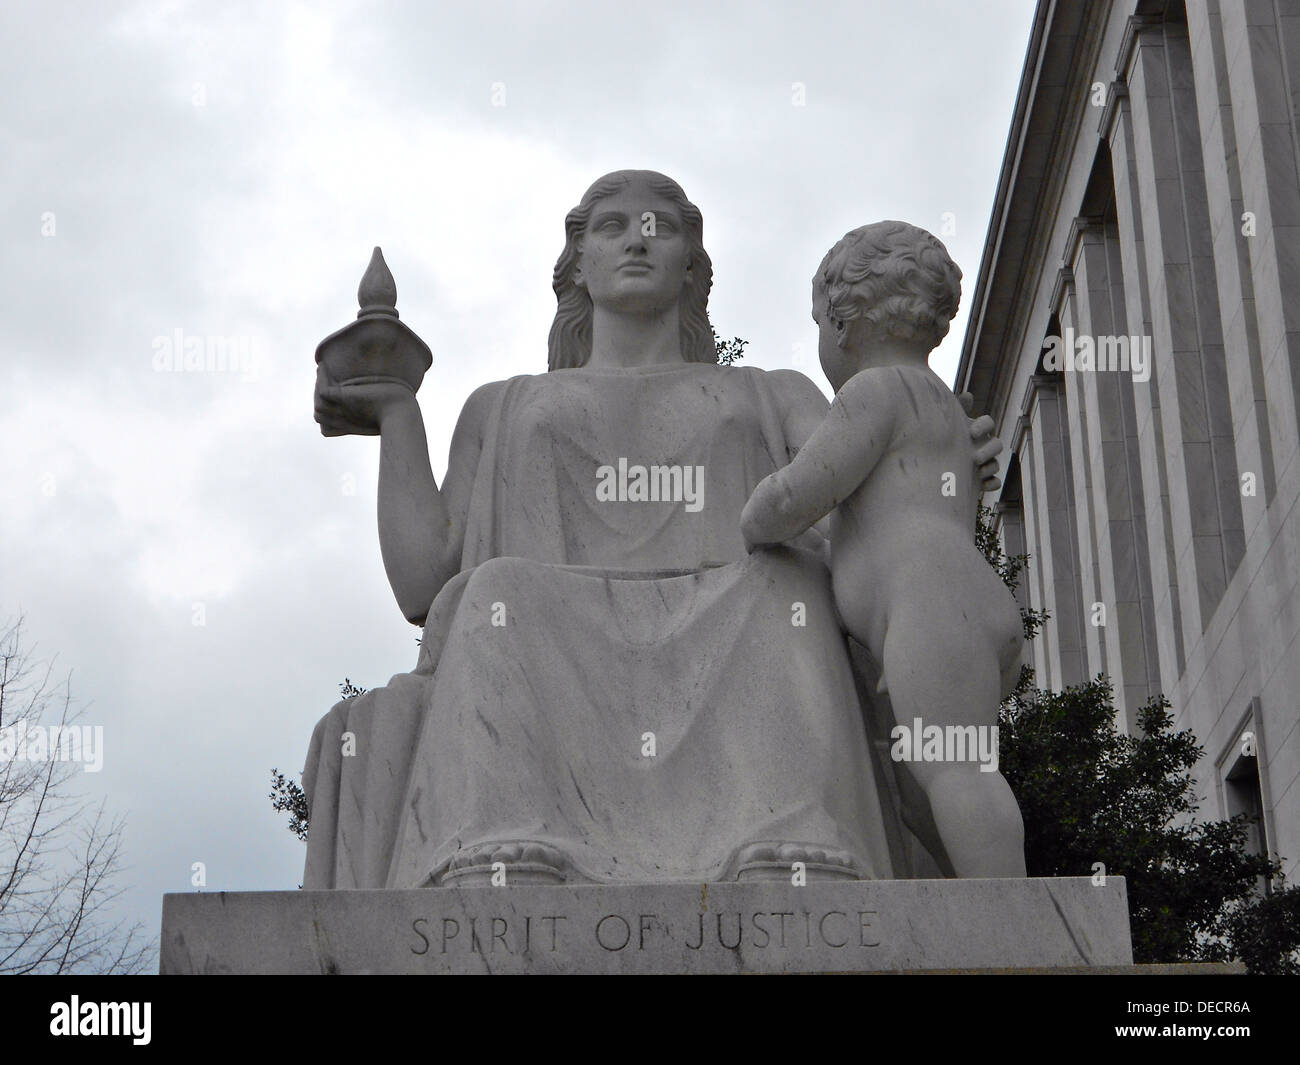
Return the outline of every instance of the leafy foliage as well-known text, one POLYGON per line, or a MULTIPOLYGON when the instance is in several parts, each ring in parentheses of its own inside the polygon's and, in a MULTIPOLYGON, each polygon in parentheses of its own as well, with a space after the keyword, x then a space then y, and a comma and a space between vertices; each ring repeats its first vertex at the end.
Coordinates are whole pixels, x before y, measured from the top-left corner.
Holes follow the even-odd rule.
POLYGON ((723 365, 731 365, 742 358, 744 349, 749 341, 734 337, 729 340, 722 340, 714 328, 713 335, 718 354, 718 364, 723 365))
POLYGON ((273 767, 272 772, 272 789, 270 796, 275 812, 287 811, 290 816, 289 829, 302 843, 307 841, 310 814, 305 794, 300 785, 285 778, 283 774, 273 767))
MULTIPOLYGON (((980 504, 978 508, 975 536, 976 546, 1013 594, 1017 589, 1021 575, 1027 567, 1030 555, 1026 554, 1007 556, 1003 551, 993 521, 993 510, 980 504)), ((1048 612, 1022 607, 1020 611, 1026 641, 1031 642, 1050 618, 1048 612)), ((1023 665, 1012 697, 1024 695, 1033 688, 1033 669, 1027 664, 1023 665)))
POLYGON ((1222 961, 1232 957, 1232 915, 1253 902, 1258 880, 1279 877, 1280 864, 1245 849, 1251 820, 1243 815, 1227 821, 1198 822, 1192 770, 1204 752, 1189 730, 1175 732, 1167 699, 1153 698, 1138 712, 1139 735, 1131 736, 1116 732, 1111 685, 1100 675, 1087 684, 1010 700, 999 716, 1001 768, 1021 805, 1026 831, 1026 861, 1031 876, 1124 875, 1127 885, 1136 961, 1222 961))
MULTIPOLYGON (((272 772, 272 789, 269 797, 276 812, 287 812, 289 816, 289 829, 301 842, 306 842, 308 838, 310 811, 306 795, 301 786, 273 768, 272 772)), ((355 685, 346 676, 340 687, 342 700, 347 700, 366 693, 367 689, 355 685)))
MULTIPOLYGON (((1168 699, 1158 695, 1139 710, 1137 736, 1116 731, 1112 687, 1104 675, 1060 692, 1034 690, 1032 670, 1024 666, 1020 685, 999 711, 1000 767, 1018 800, 1025 823, 1027 868, 1030 876, 1123 875, 1126 879, 1136 962, 1221 961, 1239 957, 1254 972, 1300 971, 1300 889, 1285 886, 1280 863, 1245 849, 1252 819, 1244 815, 1225 821, 1198 821, 1193 769, 1204 753, 1190 730, 1175 732, 1168 699), (1256 893, 1262 880, 1271 892, 1262 898, 1256 893)), ((1005 557, 992 526, 992 510, 980 507, 975 542, 1013 592, 1029 556, 1005 557)), ((1032 639, 1047 616, 1022 609, 1027 639, 1032 639)))
POLYGON ((1275 975, 1300 975, 1300 953, 1293 946, 1300 943, 1300 890, 1293 888, 1275 891, 1252 905, 1243 907, 1229 917, 1229 934, 1239 956, 1251 973, 1275 975))

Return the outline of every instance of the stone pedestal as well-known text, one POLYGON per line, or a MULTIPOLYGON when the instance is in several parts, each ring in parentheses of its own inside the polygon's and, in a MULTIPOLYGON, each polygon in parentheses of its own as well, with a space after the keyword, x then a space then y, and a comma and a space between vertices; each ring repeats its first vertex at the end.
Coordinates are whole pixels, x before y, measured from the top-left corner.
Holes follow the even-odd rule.
POLYGON ((1100 887, 1087 878, 814 882, 800 888, 783 881, 705 884, 507 886, 389 891, 312 891, 170 894, 163 898, 161 973, 359 974, 580 973, 771 973, 1010 969, 1129 965, 1133 962, 1124 879, 1111 877, 1100 887))

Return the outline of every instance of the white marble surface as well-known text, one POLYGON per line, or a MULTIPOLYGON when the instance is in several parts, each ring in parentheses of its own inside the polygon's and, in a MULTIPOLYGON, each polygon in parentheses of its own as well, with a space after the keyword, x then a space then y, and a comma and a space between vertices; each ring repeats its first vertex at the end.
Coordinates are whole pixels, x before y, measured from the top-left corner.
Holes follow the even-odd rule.
POLYGON ((1085 878, 991 879, 782 883, 512 886, 453 889, 170 894, 164 897, 161 973, 361 974, 370 973, 779 973, 1100 966, 1128 965, 1132 958, 1124 879, 1110 876, 1102 887, 1085 878))

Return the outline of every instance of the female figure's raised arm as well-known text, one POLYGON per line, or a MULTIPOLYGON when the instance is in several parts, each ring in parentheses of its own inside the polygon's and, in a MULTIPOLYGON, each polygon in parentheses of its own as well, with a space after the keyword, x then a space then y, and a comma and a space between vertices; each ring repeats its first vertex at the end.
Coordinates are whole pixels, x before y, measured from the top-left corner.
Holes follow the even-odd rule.
POLYGON ((459 571, 470 491, 482 445, 482 432, 496 384, 482 386, 466 401, 452 439, 447 474, 440 490, 432 471, 422 415, 414 394, 402 385, 379 383, 330 386, 321 377, 317 383, 316 418, 327 435, 346 433, 381 436, 381 449, 377 509, 380 546, 386 573, 402 614, 414 624, 423 624, 432 601, 446 582, 459 571))

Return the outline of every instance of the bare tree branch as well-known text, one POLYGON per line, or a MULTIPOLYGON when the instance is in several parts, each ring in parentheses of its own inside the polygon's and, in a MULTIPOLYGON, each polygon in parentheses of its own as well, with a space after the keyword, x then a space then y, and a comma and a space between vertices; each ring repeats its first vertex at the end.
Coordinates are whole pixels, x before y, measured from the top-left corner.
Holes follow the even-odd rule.
MULTIPOLYGON (((107 919, 108 908, 122 893, 113 883, 120 872, 124 822, 119 818, 108 820, 103 802, 96 810, 73 790, 81 767, 50 746, 44 759, 31 760, 19 749, 9 758, 7 746, 0 760, 0 974, 134 973, 143 971, 157 947, 138 924, 128 928, 107 919)), ((0 631, 0 742, 54 726, 62 730, 75 726, 86 710, 73 708, 69 677, 58 684, 53 681, 53 662, 38 662, 24 646, 21 616, 0 631)))

